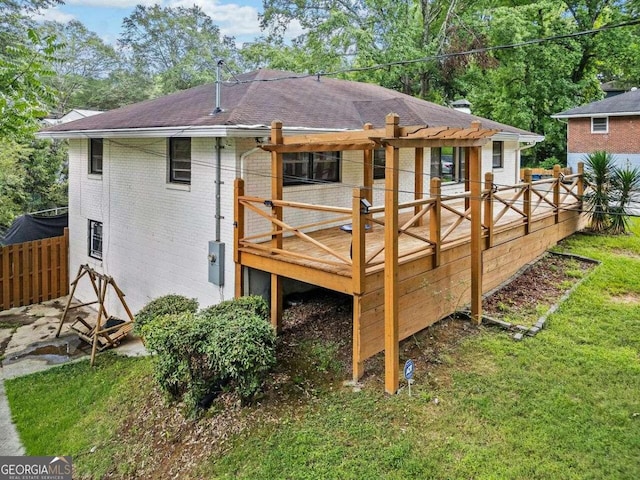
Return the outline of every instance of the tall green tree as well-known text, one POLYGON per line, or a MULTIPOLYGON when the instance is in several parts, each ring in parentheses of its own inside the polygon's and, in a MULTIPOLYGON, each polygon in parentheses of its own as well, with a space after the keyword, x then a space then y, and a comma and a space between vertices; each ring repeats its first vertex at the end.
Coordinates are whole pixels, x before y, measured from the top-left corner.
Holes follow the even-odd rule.
POLYGON ((0 137, 26 135, 36 129, 38 119, 47 115, 51 106, 55 101, 55 91, 46 84, 45 79, 53 75, 51 65, 56 59, 55 55, 57 48, 54 37, 42 36, 36 30, 31 16, 41 10, 59 2, 50 0, 0 0, 0 137))
POLYGON ((58 61, 54 63, 52 67, 55 74, 48 79, 48 83, 58 92, 57 102, 54 113, 62 115, 72 108, 95 108, 100 102, 94 95, 98 84, 109 82, 109 78, 119 67, 119 55, 113 47, 106 44, 96 33, 89 31, 80 21, 74 20, 67 23, 51 22, 45 22, 39 29, 42 36, 55 37, 60 46, 57 55, 58 61))
POLYGON ((223 59, 230 68, 236 68, 237 52, 233 38, 222 36, 211 18, 197 6, 172 8, 156 5, 149 7, 138 5, 130 16, 123 20, 123 31, 119 39, 119 43, 128 56, 130 71, 139 73, 148 83, 157 85, 159 95, 198 85, 214 79, 217 61, 223 59))

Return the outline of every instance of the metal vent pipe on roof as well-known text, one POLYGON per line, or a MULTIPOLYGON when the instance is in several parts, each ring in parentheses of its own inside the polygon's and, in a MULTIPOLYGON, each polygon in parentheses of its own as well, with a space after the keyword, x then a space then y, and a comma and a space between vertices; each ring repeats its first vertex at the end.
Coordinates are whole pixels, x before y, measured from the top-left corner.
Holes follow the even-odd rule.
POLYGON ((223 60, 218 60, 216 67, 216 89, 215 108, 213 114, 222 112, 221 106, 221 77, 220 79, 221 72, 221 68, 223 64, 223 60))

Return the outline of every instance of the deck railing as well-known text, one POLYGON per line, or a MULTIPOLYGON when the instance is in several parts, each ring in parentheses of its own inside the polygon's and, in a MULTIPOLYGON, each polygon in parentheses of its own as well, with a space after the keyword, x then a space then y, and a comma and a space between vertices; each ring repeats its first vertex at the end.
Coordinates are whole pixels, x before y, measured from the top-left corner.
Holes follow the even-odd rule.
MULTIPOLYGON (((318 263, 329 267, 352 269, 355 277, 357 271, 364 273, 379 269, 384 263, 385 206, 365 207, 366 191, 361 188, 354 189, 352 207, 348 208, 269 199, 244 195, 244 183, 239 178, 236 182, 236 251, 251 250, 274 256, 318 263), (325 219, 300 225, 292 225, 272 214, 275 207, 286 210, 308 210, 324 215, 325 219), (245 236, 245 212, 251 212, 269 223, 268 230, 245 236), (338 226, 351 223, 351 244, 349 254, 344 248, 344 233, 336 234, 338 226), (293 236, 303 241, 295 249, 289 248, 287 243, 269 241, 278 237, 285 238, 293 236), (331 226, 336 228, 333 234, 325 234, 331 226)), ((482 194, 483 205, 482 234, 488 249, 493 245, 495 234, 505 229, 520 225, 524 226, 525 234, 529 233, 533 222, 554 215, 557 223, 562 210, 580 210, 584 187, 582 169, 578 174, 563 175, 558 167, 554 171, 554 177, 533 181, 531 171, 525 171, 525 181, 516 185, 504 186, 495 185, 492 172, 486 174, 482 194)), ((470 193, 442 196, 440 179, 435 178, 431 181, 429 197, 399 204, 399 261, 418 255, 433 255, 434 266, 440 265, 441 250, 469 239, 471 219, 470 193)))

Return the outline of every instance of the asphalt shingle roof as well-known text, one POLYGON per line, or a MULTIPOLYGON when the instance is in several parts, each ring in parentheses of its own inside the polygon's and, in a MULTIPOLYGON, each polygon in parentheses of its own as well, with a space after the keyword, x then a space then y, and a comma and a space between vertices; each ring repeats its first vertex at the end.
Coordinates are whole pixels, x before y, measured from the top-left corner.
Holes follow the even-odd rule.
POLYGON ((212 114, 215 104, 215 84, 203 85, 155 99, 145 101, 72 122, 47 128, 43 132, 54 132, 174 127, 241 126, 270 125, 273 120, 281 120, 284 127, 298 127, 318 129, 360 129, 367 121, 377 127, 383 127, 386 115, 393 112, 398 114, 402 125, 423 124, 434 126, 468 127, 473 120, 481 120, 482 127, 523 135, 537 135, 530 132, 432 103, 372 84, 325 78, 307 77, 280 71, 263 69, 237 76, 239 80, 249 83, 226 83, 221 86, 221 112, 212 114))
POLYGON ((640 115, 640 89, 638 89, 590 103, 585 105, 564 111, 555 115, 554 118, 583 117, 606 114, 621 114, 640 115))

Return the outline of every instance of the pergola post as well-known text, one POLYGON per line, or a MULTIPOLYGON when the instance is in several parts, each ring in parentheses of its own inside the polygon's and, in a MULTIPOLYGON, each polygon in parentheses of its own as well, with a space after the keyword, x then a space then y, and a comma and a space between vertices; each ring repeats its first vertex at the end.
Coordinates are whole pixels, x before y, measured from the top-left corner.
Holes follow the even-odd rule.
MULTIPOLYGON (((271 273, 271 322, 277 334, 280 333, 283 304, 283 295, 282 280, 278 274, 271 273)), ((276 151, 271 151, 271 196, 272 200, 283 200, 283 153, 276 151)), ((283 144, 282 122, 278 121, 273 121, 271 127, 271 144, 283 144)), ((282 249, 283 238, 281 230, 274 222, 271 229, 275 232, 272 236, 271 243, 272 248, 277 249, 282 249)), ((279 221, 283 221, 283 211, 281 206, 272 205, 271 208, 273 218, 279 221)))
POLYGON ((472 147, 468 149, 469 165, 470 198, 471 220, 471 315, 476 324, 480 324, 482 316, 482 203, 482 197, 481 160, 480 147, 472 147))
MULTIPOLYGON (((395 394, 399 387, 399 365, 398 290, 398 230, 399 226, 398 213, 399 163, 399 151, 397 147, 388 144, 385 148, 385 252, 384 294, 385 302, 384 312, 385 366, 385 391, 390 394, 395 394)), ((399 115, 390 113, 386 118, 386 126, 385 137, 390 138, 397 138, 399 131, 399 115)))
MULTIPOLYGON (((363 185, 365 190, 364 194, 369 203, 373 205, 373 194, 374 172, 374 149, 365 149, 363 152, 363 185)), ((366 123, 363 128, 365 131, 374 129, 372 123, 366 123)))
MULTIPOLYGON (((415 194, 414 198, 418 200, 422 199, 424 195, 424 148, 415 148, 415 169, 414 190, 415 194)), ((424 216, 421 216, 416 222, 415 226, 422 226, 424 223, 424 216)), ((414 206, 414 215, 418 215, 421 209, 421 206, 414 206)))

